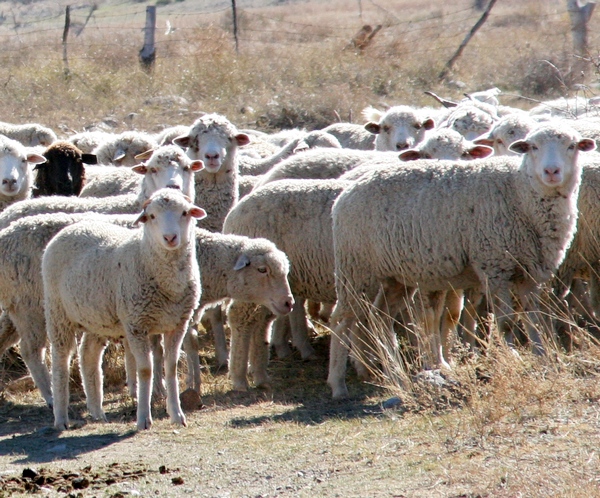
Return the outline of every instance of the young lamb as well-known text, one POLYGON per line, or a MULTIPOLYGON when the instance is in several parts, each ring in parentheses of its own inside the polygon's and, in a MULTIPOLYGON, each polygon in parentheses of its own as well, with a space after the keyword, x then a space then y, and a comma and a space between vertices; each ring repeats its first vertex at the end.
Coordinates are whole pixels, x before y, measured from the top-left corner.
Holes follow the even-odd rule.
POLYGON ((144 175, 138 194, 132 194, 103 198, 88 198, 56 196, 26 200, 11 205, 0 214, 0 229, 7 227, 13 220, 32 215, 55 212, 65 212, 70 213, 91 211, 108 214, 129 214, 139 212, 144 201, 149 198, 152 193, 161 188, 168 187, 180 190, 189 197, 194 197, 194 172, 199 171, 203 168, 202 161, 191 161, 181 149, 175 146, 165 146, 139 156, 142 160, 150 156, 146 162, 132 168, 138 175, 144 175))
POLYGON ((185 417, 180 406, 176 366, 181 343, 201 294, 200 277, 195 251, 194 234, 195 220, 203 218, 207 214, 177 190, 163 189, 151 195, 138 219, 144 226, 137 231, 106 223, 83 221, 64 229, 50 241, 42 257, 42 274, 45 299, 44 303, 48 337, 51 344, 55 426, 61 430, 68 429, 69 379, 70 359, 75 349, 77 332, 83 329, 84 333, 79 350, 82 376, 89 411, 95 419, 106 420, 102 407, 102 386, 101 357, 108 337, 126 337, 137 366, 138 390, 137 429, 149 429, 152 423, 150 402, 153 371, 150 338, 153 334, 165 334, 165 374, 167 385, 167 410, 173 423, 186 425, 185 417))
MULTIPOLYGON (((409 297, 417 287, 423 296, 439 302, 440 293, 456 289, 487 289, 497 302, 499 329, 509 334, 514 309, 512 291, 520 297, 522 305, 534 322, 539 322, 536 315, 539 287, 549 279, 562 261, 575 233, 577 214, 577 200, 581 176, 578 152, 595 149, 595 142, 564 126, 547 125, 536 129, 524 139, 511 145, 512 150, 523 154, 522 159, 510 157, 491 158, 465 163, 446 161, 418 161, 406 168, 386 168, 370 172, 347 188, 337 199, 332 210, 337 303, 333 318, 336 324, 331 343, 328 383, 335 399, 347 396, 345 373, 348 350, 357 321, 365 323, 366 316, 361 310, 361 302, 374 302, 383 282, 401 296, 409 297)), ((543 352, 541 338, 533 326, 528 326, 529 338, 536 352, 543 352)))
POLYGON ((137 156, 145 152, 158 148, 159 145, 155 138, 149 134, 137 131, 126 131, 104 141, 92 151, 97 156, 98 164, 103 164, 121 166, 134 166, 138 164, 137 156))
POLYGON ((418 143, 423 140, 426 131, 434 128, 435 125, 434 120, 427 116, 424 118, 421 111, 409 106, 402 105, 392 107, 384 113, 370 106, 362 111, 367 122, 364 126, 366 130, 373 134, 377 135, 375 142, 375 149, 381 151, 400 151, 414 147, 418 143))
POLYGON ((4 122, 0 122, 0 134, 17 141, 23 145, 29 147, 42 146, 47 147, 57 140, 57 135, 53 130, 40 124, 35 123, 23 124, 13 124, 4 122))
POLYGON ((64 141, 56 141, 43 152, 46 161, 35 166, 36 175, 33 183, 32 196, 36 197, 53 195, 70 196, 79 196, 85 182, 85 164, 96 164, 96 155, 84 153, 71 143, 64 141))
POLYGON ((31 187, 33 179, 33 172, 28 163, 35 164, 39 164, 45 162, 46 158, 38 154, 30 152, 19 142, 0 135, 0 211, 4 210, 10 205, 31 197, 31 187))

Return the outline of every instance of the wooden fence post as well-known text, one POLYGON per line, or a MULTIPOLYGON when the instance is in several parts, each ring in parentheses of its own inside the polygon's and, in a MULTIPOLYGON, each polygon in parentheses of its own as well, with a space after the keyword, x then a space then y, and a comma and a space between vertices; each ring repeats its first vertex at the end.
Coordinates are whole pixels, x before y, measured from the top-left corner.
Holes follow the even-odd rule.
POLYGON ((70 73, 68 61, 67 50, 67 43, 68 35, 70 27, 70 7, 71 6, 67 5, 65 15, 65 22, 62 39, 63 52, 63 56, 64 72, 65 76, 68 77, 70 73))
POLYGON ((154 66, 155 56, 155 40, 156 18, 156 6, 146 6, 146 21, 144 31, 144 45, 139 53, 139 57, 142 68, 143 69, 148 72, 152 70, 154 66))
POLYGON ((236 6, 236 1, 232 0, 232 5, 233 27, 233 31, 235 43, 235 48, 237 54, 239 49, 238 36, 237 13, 236 6))

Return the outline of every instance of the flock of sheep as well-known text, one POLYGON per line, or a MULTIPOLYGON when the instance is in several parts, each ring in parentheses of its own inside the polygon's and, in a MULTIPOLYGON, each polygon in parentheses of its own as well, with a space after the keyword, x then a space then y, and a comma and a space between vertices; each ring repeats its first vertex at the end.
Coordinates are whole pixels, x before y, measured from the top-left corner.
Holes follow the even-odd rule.
POLYGON ((349 354, 360 377, 368 377, 377 360, 370 345, 376 332, 367 333, 374 313, 382 319, 381 334, 397 348, 398 321, 421 352, 423 368, 452 367, 452 341, 463 340, 478 349, 489 332, 478 318, 493 310, 502 337, 513 346, 520 332, 536 354, 545 354, 545 336, 561 328, 542 319, 541 306, 550 300, 567 309, 570 296, 576 296, 582 312, 592 319, 600 313, 600 286, 598 280, 600 224, 594 214, 600 200, 600 154, 593 152, 600 125, 589 100, 577 99, 544 103, 528 112, 499 104, 495 88, 440 107, 395 106, 383 112, 368 107, 363 113, 367 124, 335 123, 320 131, 288 130, 273 134, 239 129, 221 114, 204 114, 189 126, 174 126, 158 134, 85 132, 60 139, 45 126, 0 124, 0 355, 19 341, 21 354, 47 404, 53 408, 56 428, 68 429, 69 369, 77 348, 89 414, 104 421, 101 358, 110 338, 123 340, 128 391, 137 398, 137 428, 151 427, 150 395, 165 395, 171 422, 186 425, 179 398, 177 363, 182 348, 188 361, 188 388, 200 391, 197 326, 201 321, 214 337, 217 366, 227 366, 234 390, 247 390, 249 371, 255 386, 268 385, 269 346, 283 359, 296 348, 304 359, 314 358, 310 318, 330 321, 331 337, 328 383, 335 399, 348 396, 345 375, 349 354), (48 341, 51 347, 51 373, 44 360, 48 341), (225 329, 231 332, 229 349, 225 329))

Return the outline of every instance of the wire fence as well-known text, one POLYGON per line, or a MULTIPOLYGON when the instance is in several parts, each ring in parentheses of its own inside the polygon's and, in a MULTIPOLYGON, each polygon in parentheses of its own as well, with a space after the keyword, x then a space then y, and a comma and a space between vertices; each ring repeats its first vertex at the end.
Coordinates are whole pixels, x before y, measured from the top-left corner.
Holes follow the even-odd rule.
MULTIPOLYGON (((364 22, 360 15, 361 1, 356 1, 347 8, 357 11, 355 17, 341 16, 339 22, 329 21, 332 17, 321 23, 304 22, 285 16, 290 4, 278 3, 267 8, 252 8, 238 1, 238 36, 240 51, 263 49, 272 45, 292 47, 309 44, 337 43, 343 48, 364 22)), ((117 48, 136 57, 143 44, 143 30, 146 14, 146 4, 125 2, 101 6, 74 3, 70 7, 70 32, 67 45, 70 60, 84 59, 101 60, 105 51, 117 48)), ((420 16, 407 18, 400 12, 393 12, 372 1, 362 3, 372 9, 370 19, 383 26, 378 38, 407 40, 406 51, 441 57, 458 46, 466 34, 481 16, 481 12, 474 8, 472 0, 454 0, 451 6, 442 6, 432 11, 424 10, 420 16), (435 47, 418 41, 434 39, 438 42, 435 47)), ((233 43, 231 1, 204 2, 202 6, 187 7, 186 2, 165 3, 171 0, 159 0, 157 10, 156 57, 195 57, 186 47, 211 41, 216 28, 222 31, 223 40, 233 43)), ((65 7, 60 5, 49 7, 40 12, 33 4, 26 5, 11 3, 9 8, 0 9, 0 41, 2 48, 1 58, 5 62, 18 59, 25 49, 35 59, 42 60, 49 57, 62 55, 62 42, 65 20, 65 7)), ((544 26, 541 34, 535 36, 569 36, 570 28, 566 0, 553 0, 535 16, 536 27, 544 26)), ((513 23, 521 17, 530 15, 532 2, 523 2, 509 13, 494 8, 478 36, 493 36, 509 23, 513 23)), ((600 33, 593 15, 589 43, 592 48, 600 44, 600 33)), ((509 45, 513 40, 504 40, 509 45)))

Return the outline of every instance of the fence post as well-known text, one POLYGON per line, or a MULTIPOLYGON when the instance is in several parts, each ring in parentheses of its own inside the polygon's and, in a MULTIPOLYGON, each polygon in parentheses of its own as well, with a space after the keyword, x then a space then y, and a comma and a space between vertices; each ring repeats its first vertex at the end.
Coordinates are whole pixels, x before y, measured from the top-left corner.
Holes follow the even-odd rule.
POLYGON ((239 49, 238 38, 238 29, 237 20, 236 1, 232 0, 232 4, 233 26, 233 31, 235 43, 235 48, 237 54, 239 49))
POLYGON ((68 35, 70 27, 70 7, 71 6, 67 5, 65 15, 65 22, 62 39, 63 52, 63 56, 64 72, 65 76, 68 77, 70 73, 68 61, 67 50, 67 43, 68 35))
POLYGON ((151 71, 154 65, 155 57, 155 40, 156 18, 156 6, 146 6, 146 19, 144 31, 144 45, 139 53, 139 57, 142 68, 147 72, 151 71))

